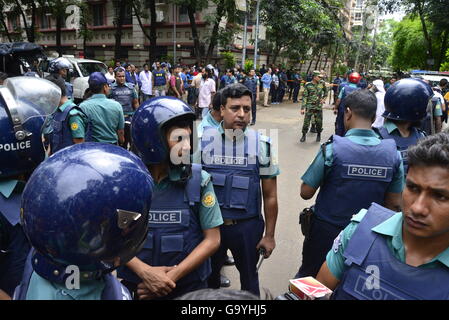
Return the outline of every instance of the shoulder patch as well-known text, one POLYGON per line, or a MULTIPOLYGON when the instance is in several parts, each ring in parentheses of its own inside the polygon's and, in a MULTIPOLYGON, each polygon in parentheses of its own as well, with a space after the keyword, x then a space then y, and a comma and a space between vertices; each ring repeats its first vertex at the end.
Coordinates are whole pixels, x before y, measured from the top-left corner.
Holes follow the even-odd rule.
POLYGON ((209 191, 203 195, 203 196, 201 201, 203 206, 209 208, 213 207, 214 206, 216 202, 216 198, 213 192, 209 191))
POLYGON ((79 127, 77 123, 75 122, 74 121, 71 125, 71 130, 74 131, 78 130, 79 127))
POLYGON ((336 238, 335 238, 333 243, 332 250, 334 253, 338 253, 338 251, 340 247, 342 244, 343 231, 341 231, 336 238))

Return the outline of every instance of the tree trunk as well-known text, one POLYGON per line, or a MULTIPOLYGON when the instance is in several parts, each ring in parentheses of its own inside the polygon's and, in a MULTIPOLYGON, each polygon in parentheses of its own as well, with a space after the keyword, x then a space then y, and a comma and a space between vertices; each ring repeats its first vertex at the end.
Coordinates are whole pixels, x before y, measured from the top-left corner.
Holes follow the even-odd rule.
POLYGON ((28 24, 26 20, 26 16, 22 8, 22 7, 21 3, 17 0, 14 1, 20 12, 20 14, 22 18, 24 24, 25 32, 26 30, 27 40, 30 42, 35 42, 30 40, 34 40, 32 35, 31 34, 30 30, 28 26, 28 24))
POLYGON ((435 70, 439 70, 440 67, 445 58, 446 51, 448 47, 449 31, 447 30, 446 29, 443 33, 443 39, 441 43, 441 48, 437 63, 436 62, 437 69, 435 70))
POLYGON ((279 54, 282 47, 279 45, 277 45, 275 51, 274 49, 273 59, 273 63, 272 61, 273 66, 275 65, 279 54))
POLYGON ((35 42, 35 34, 36 12, 37 10, 36 5, 34 1, 31 1, 31 18, 30 35, 30 42, 35 42))
POLYGON ((6 35, 7 39, 8 37, 9 42, 12 42, 12 39, 10 34, 8 30, 8 28, 5 22, 5 18, 2 11, 1 13, 0 11, 0 22, 4 29, 4 31, 6 35))
POLYGON ((321 57, 323 48, 320 48, 320 49, 317 61, 315 65, 315 70, 317 70, 318 64, 321 60, 321 57))
POLYGON ((332 79, 332 75, 334 71, 336 61, 339 47, 339 43, 337 40, 336 45, 335 51, 331 67, 331 72, 330 70, 331 76, 332 79))
POLYGON ((150 30, 150 34, 149 41, 150 39, 149 59, 150 63, 156 60, 156 56, 157 36, 157 18, 156 11, 155 0, 149 0, 150 8, 150 15, 151 19, 150 30))
POLYGON ((192 37, 194 42, 194 46, 195 56, 198 63, 202 63, 201 62, 200 41, 199 40, 198 33, 195 20, 195 7, 191 4, 187 6, 188 15, 192 31, 192 37))
POLYGON ((209 62, 212 55, 214 49, 217 44, 218 40, 218 36, 219 26, 221 19, 224 13, 224 2, 220 1, 217 7, 217 9, 215 17, 215 21, 212 32, 209 45, 207 52, 206 61, 209 62))
POLYGON ((116 1, 114 2, 114 6, 117 10, 118 7, 118 16, 116 13, 115 20, 115 25, 116 29, 115 36, 115 46, 114 53, 115 59, 116 61, 120 59, 121 51, 122 29, 123 21, 125 16, 126 2, 127 1, 116 1))
POLYGON ((63 56, 62 55, 61 37, 62 31, 63 17, 60 15, 59 14, 56 18, 56 49, 58 53, 59 57, 63 56))
MULTIPOLYGON (((425 20, 424 12, 423 7, 424 4, 421 2, 418 6, 418 11, 423 30, 424 36, 426 40, 427 48, 427 55, 428 59, 433 59, 432 40, 427 28, 427 26, 425 20)), ((426 64, 428 65, 427 61, 426 64)))

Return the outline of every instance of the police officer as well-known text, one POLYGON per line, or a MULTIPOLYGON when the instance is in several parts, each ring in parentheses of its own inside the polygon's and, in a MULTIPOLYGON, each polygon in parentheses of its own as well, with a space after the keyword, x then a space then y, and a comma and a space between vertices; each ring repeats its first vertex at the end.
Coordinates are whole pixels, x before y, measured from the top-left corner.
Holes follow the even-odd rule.
POLYGON ((400 197, 403 187, 403 168, 400 154, 397 150, 393 141, 379 139, 371 127, 376 115, 377 103, 375 95, 367 90, 360 90, 352 93, 347 97, 344 121, 347 132, 344 138, 334 134, 333 139, 324 144, 314 160, 302 178, 301 197, 306 200, 311 199, 319 188, 320 190, 316 200, 312 217, 309 234, 304 241, 302 255, 302 265, 295 277, 316 276, 334 239, 345 226, 350 222, 351 216, 363 208, 367 208, 373 201, 398 211, 400 210, 400 197))
POLYGON ((125 127, 124 134, 125 140, 122 146, 127 149, 129 144, 131 144, 130 125, 132 116, 134 112, 139 106, 137 91, 135 89, 135 85, 132 83, 125 82, 125 69, 119 69, 115 72, 115 76, 116 82, 110 85, 110 93, 109 97, 120 103, 123 109, 123 113, 125 118, 125 127))
POLYGON ((73 95, 73 85, 65 79, 69 78, 68 77, 68 73, 72 70, 73 66, 69 60, 63 57, 60 57, 53 60, 49 63, 49 67, 48 70, 51 74, 45 78, 48 80, 60 78, 61 78, 65 81, 66 89, 66 96, 70 99, 72 99, 73 95))
POLYGON ((416 144, 419 139, 423 138, 425 134, 417 128, 422 120, 427 116, 427 108, 433 95, 433 92, 430 86, 422 80, 410 78, 406 78, 395 82, 387 91, 385 97, 385 111, 383 115, 385 119, 384 124, 379 130, 380 137, 384 139, 394 139, 398 149, 401 153, 404 165, 405 174, 407 171, 408 163, 407 151, 408 147, 416 144))
POLYGON ((142 161, 135 155, 117 146, 97 143, 84 143, 65 148, 42 163, 29 179, 22 196, 21 217, 25 232, 33 247, 28 264, 25 269, 22 283, 15 292, 15 298, 31 300, 130 300, 130 294, 111 273, 116 268, 133 258, 146 239, 148 220, 148 209, 151 205, 153 181, 142 161))
POLYGON ((449 227, 448 223, 449 203, 449 134, 440 133, 421 140, 409 149, 409 169, 406 180, 406 186, 402 195, 403 209, 401 213, 393 212, 375 203, 367 210, 362 210, 351 219, 351 223, 340 233, 320 270, 317 279, 335 292, 331 298, 337 299, 404 300, 441 300, 448 299, 447 286, 449 279, 449 227))
POLYGON ((218 247, 220 242, 219 227, 223 222, 210 177, 199 165, 192 165, 190 161, 191 137, 195 115, 187 105, 179 99, 168 97, 160 97, 144 102, 136 112, 132 121, 132 137, 138 153, 149 169, 155 181, 155 190, 149 216, 149 231, 143 249, 127 264, 127 268, 119 271, 119 276, 135 295, 135 299, 172 299, 185 293, 207 287, 206 280, 211 270, 209 258, 218 247))
MULTIPOLYGON (((82 112, 73 101, 68 99, 66 95, 66 87, 63 80, 60 78, 53 78, 49 80, 57 85, 61 91, 61 98, 58 109, 52 115, 47 118, 47 128, 44 129, 44 133, 48 139, 50 147, 50 154, 53 154, 61 149, 74 144, 83 142, 85 140, 73 137, 69 122, 71 118, 76 115, 82 114, 82 112)), ((91 133, 88 125, 86 137, 86 141, 90 141, 91 133)))
POLYGON ((243 81, 243 83, 251 92, 253 96, 252 97, 252 115, 251 119, 250 126, 255 125, 256 121, 257 102, 259 101, 259 78, 256 76, 255 69, 251 69, 248 74, 243 81))
MULTIPOLYGON (((221 94, 222 90, 219 90, 214 96, 212 100, 212 107, 209 111, 209 113, 205 116, 197 127, 197 132, 200 143, 201 143, 202 136, 205 128, 218 128, 223 119, 221 112, 221 94)), ((225 275, 221 274, 221 287, 228 287, 231 285, 231 281, 225 275)), ((225 261, 224 265, 233 265, 235 264, 234 260, 232 256, 227 255, 226 261, 225 261)))
POLYGON ((345 135, 344 117, 345 107, 345 103, 346 105, 345 99, 349 94, 357 90, 362 89, 358 86, 359 80, 360 82, 361 76, 356 72, 354 72, 348 75, 348 83, 342 87, 339 93, 337 101, 334 108, 334 114, 337 114, 335 125, 335 134, 341 136, 345 135))
POLYGON ((220 272, 226 258, 228 248, 231 252, 240 275, 241 288, 259 296, 259 284, 256 266, 259 257, 258 250, 263 248, 265 259, 270 256, 275 247, 275 228, 277 217, 277 193, 276 183, 279 170, 268 138, 254 131, 247 128, 250 120, 251 102, 252 94, 243 84, 233 84, 223 89, 221 93, 221 112, 223 120, 218 128, 205 129, 201 143, 201 159, 195 161, 202 161, 203 165, 212 176, 215 190, 225 224, 221 228, 221 246, 212 258, 212 273, 209 279, 209 287, 217 289, 220 285, 220 272), (264 222, 261 205, 263 197, 266 226, 264 235, 264 222))
POLYGON ((12 77, 5 81, 4 86, 0 86, 0 292, 4 291, 4 296, 12 297, 15 288, 20 282, 24 268, 26 258, 30 248, 20 222, 20 207, 21 195, 26 181, 29 175, 45 158, 45 151, 42 144, 42 130, 46 116, 54 112, 58 105, 61 97, 60 88, 48 81, 43 79, 31 77, 12 77))
POLYGON ((123 109, 119 102, 107 98, 110 88, 107 80, 103 73, 99 72, 94 72, 88 77, 89 89, 93 95, 78 106, 83 113, 70 118, 70 125, 73 137, 78 139, 82 142, 86 140, 87 136, 87 130, 90 126, 91 132, 91 140, 95 142, 99 142, 124 145, 124 118, 123 109))

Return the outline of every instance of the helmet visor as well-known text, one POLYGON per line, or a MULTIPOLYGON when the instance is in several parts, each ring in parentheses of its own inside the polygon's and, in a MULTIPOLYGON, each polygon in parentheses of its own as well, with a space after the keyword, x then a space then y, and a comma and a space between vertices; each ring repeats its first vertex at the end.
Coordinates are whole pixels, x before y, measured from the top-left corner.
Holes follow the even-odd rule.
POLYGON ((6 80, 3 87, 0 86, 0 94, 5 102, 10 115, 19 119, 22 124, 26 123, 30 119, 36 117, 44 117, 53 113, 59 105, 61 97, 61 91, 59 87, 47 80, 30 77, 13 77, 6 80))

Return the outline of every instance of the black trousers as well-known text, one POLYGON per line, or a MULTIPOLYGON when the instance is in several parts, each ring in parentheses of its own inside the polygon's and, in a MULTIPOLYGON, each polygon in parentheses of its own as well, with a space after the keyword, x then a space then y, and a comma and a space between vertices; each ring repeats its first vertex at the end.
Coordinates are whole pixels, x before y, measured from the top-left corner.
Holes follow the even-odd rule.
POLYGON ((327 254, 332 247, 334 240, 344 228, 334 225, 322 220, 318 219, 314 216, 312 217, 309 237, 306 237, 303 244, 302 259, 302 263, 295 278, 307 277, 308 276, 316 277, 322 265, 325 261, 327 254))

